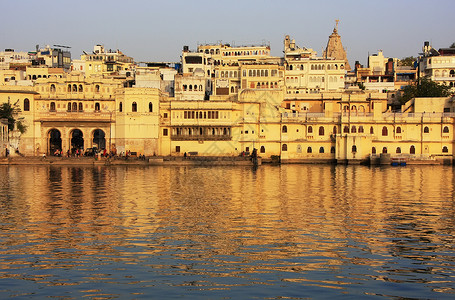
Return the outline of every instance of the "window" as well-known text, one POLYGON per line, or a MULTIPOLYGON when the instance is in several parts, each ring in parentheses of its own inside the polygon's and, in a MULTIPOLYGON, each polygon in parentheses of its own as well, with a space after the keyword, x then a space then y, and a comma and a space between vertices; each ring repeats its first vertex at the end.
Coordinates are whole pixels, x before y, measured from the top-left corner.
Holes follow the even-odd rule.
POLYGON ((387 152, 387 147, 383 147, 382 153, 386 154, 387 152))
POLYGON ((72 111, 77 111, 78 109, 78 104, 75 102, 73 102, 72 105, 72 111))
POLYGON ((335 153, 335 149, 336 150, 334 146, 332 146, 330 151, 331 153, 335 153))
POLYGON ((374 129, 371 125, 370 130, 370 134, 374 134, 374 129))
POLYGON ((319 134, 320 136, 324 136, 324 128, 325 127, 321 126, 319 128, 319 134))
POLYGON ((429 127, 425 126, 424 129, 424 133, 429 133, 429 127))
POLYGON ((83 92, 83 86, 81 85, 79 85, 79 92, 83 92))
POLYGON ((410 148, 410 154, 415 154, 415 147, 413 144, 410 148))
POLYGON ((165 128, 163 130, 163 136, 168 136, 168 130, 169 129, 165 128))
POLYGON ((265 153, 265 148, 266 147, 262 146, 260 148, 260 153, 265 153))
POLYGON ((402 130, 401 131, 401 127, 397 127, 396 129, 396 133, 399 134, 401 134, 402 130))
POLYGON ((386 126, 385 125, 382 129, 382 136, 388 136, 388 130, 386 126))
POLYGON ((344 126, 343 133, 349 133, 349 127, 348 126, 344 126))
POLYGON ((122 112, 123 108, 122 102, 120 102, 119 105, 119 112, 122 112))
POLYGON ((100 87, 101 86, 97 85, 95 87, 95 93, 99 93, 100 91, 100 87))
POLYGON ((355 153, 357 152, 357 148, 356 145, 353 145, 352 148, 352 152, 355 153))
POLYGON ((137 112, 137 104, 138 103, 134 102, 132 104, 132 112, 137 112))
POLYGON ((364 133, 364 127, 363 126, 359 126, 358 132, 360 133, 364 133))
POLYGON ((287 127, 285 124, 282 128, 282 133, 287 133, 287 127))
POLYGON ((310 147, 307 148, 307 153, 312 153, 312 148, 310 147))
POLYGON ((98 103, 95 103, 95 111, 100 111, 100 103, 96 102, 98 103))
POLYGON ((83 111, 83 105, 81 101, 79 104, 79 111, 83 111))
POLYGON ((30 102, 28 98, 25 98, 24 101, 24 111, 30 111, 30 102))
POLYGON ((376 148, 374 147, 372 147, 372 154, 375 155, 376 153, 376 148))
POLYGON ((448 126, 445 126, 443 129, 443 133, 449 133, 449 129, 448 126))
POLYGON ((337 134, 337 128, 335 125, 333 128, 333 134, 337 134))
POLYGON ((150 101, 149 104, 149 112, 153 112, 153 105, 150 101))
POLYGON ((51 102, 50 105, 50 111, 55 111, 56 109, 56 107, 55 102, 51 102))
POLYGON ((56 89, 55 84, 51 84, 50 88, 50 92, 53 93, 57 90, 56 89))
POLYGON ((324 153, 324 147, 320 147, 319 152, 320 153, 324 153))
POLYGON ((176 146, 175 151, 175 152, 180 153, 180 146, 176 146))
POLYGON ((443 153, 448 153, 448 147, 446 146, 444 146, 442 150, 443 153))
POLYGON ((67 105, 67 110, 70 111, 71 111, 71 104, 69 101, 67 105))
POLYGON ((312 126, 308 126, 308 132, 309 134, 313 133, 313 131, 312 126))
POLYGON ((351 129, 351 133, 356 133, 357 131, 356 126, 352 126, 351 129))

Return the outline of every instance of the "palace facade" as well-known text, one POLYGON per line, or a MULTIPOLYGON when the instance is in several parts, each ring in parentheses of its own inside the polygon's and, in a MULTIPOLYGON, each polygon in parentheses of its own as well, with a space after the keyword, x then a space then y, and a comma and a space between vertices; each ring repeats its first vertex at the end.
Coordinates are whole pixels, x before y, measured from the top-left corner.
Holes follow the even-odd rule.
MULTIPOLYGON (((393 156, 452 160, 454 152, 454 127, 455 107, 452 98, 417 98, 406 103, 400 112, 392 112, 388 105, 387 93, 359 89, 355 87, 345 88, 345 77, 349 64, 344 53, 335 55, 341 43, 336 29, 331 37, 337 41, 329 42, 323 57, 318 57, 312 49, 296 47, 295 41, 285 36, 285 57, 272 57, 269 46, 200 45, 194 53, 184 46, 180 70, 166 66, 137 67, 131 58, 118 51, 106 51, 98 45, 94 54, 85 54, 70 73, 60 68, 25 68, 19 75, 0 84, 0 103, 9 103, 21 111, 18 116, 27 129, 20 135, 16 129, 10 132, 9 147, 26 156, 52 155, 56 150, 64 152, 85 151, 89 148, 105 149, 118 154, 129 152, 138 155, 155 156, 237 156, 247 154, 256 149, 264 160, 278 157, 284 162, 358 162, 386 153, 393 156)), ((4 79, 13 74, 8 69, 3 71, 4 79)))

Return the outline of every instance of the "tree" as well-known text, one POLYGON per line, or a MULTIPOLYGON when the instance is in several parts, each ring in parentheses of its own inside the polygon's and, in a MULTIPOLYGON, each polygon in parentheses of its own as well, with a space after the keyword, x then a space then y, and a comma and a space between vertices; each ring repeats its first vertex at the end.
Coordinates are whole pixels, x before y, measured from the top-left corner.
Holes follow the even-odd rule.
POLYGON ((21 110, 14 105, 9 104, 11 103, 2 103, 0 106, 0 119, 7 119, 8 123, 8 129, 10 130, 14 130, 14 128, 15 124, 17 128, 21 133, 22 134, 26 132, 27 126, 23 123, 21 122, 20 118, 16 119, 20 111, 21 110))
POLYGON ((450 48, 455 48, 455 42, 451 44, 450 48))
POLYGON ((406 57, 400 60, 399 59, 398 65, 401 66, 409 66, 413 67, 414 66, 414 62, 418 59, 412 56, 409 57, 406 57))
POLYGON ((446 97, 450 95, 450 86, 443 85, 433 81, 427 77, 423 77, 417 81, 415 85, 409 85, 403 88, 402 93, 400 99, 401 105, 413 98, 420 97, 446 97))

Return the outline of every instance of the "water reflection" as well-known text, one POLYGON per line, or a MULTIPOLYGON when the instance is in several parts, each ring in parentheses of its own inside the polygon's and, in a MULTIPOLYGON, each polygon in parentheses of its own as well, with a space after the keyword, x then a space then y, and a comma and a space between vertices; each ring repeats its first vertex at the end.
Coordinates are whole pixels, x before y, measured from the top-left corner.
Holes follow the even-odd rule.
POLYGON ((3 295, 20 297, 37 296, 123 298, 159 296, 169 298, 187 295, 194 298, 297 298, 316 297, 322 293, 328 297, 378 295, 389 297, 441 298, 454 296, 454 176, 452 167, 430 166, 398 168, 370 168, 359 166, 290 166, 263 166, 256 170, 248 168, 166 167, 0 167, 0 279, 0 291, 3 295))

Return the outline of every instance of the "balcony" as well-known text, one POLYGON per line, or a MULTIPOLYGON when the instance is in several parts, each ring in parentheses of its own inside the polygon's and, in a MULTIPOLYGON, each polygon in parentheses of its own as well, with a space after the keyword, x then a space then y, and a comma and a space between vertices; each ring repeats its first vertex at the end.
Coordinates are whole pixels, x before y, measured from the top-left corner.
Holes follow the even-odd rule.
POLYGON ((95 111, 91 112, 81 111, 66 111, 64 112, 50 111, 48 112, 41 112, 36 114, 36 121, 44 122, 48 121, 57 122, 67 122, 71 121, 84 122, 99 122, 108 123, 114 121, 114 117, 113 119, 110 112, 103 112, 95 111))
POLYGON ((229 135, 171 135, 171 140, 178 141, 227 141, 231 140, 231 136, 229 135))

